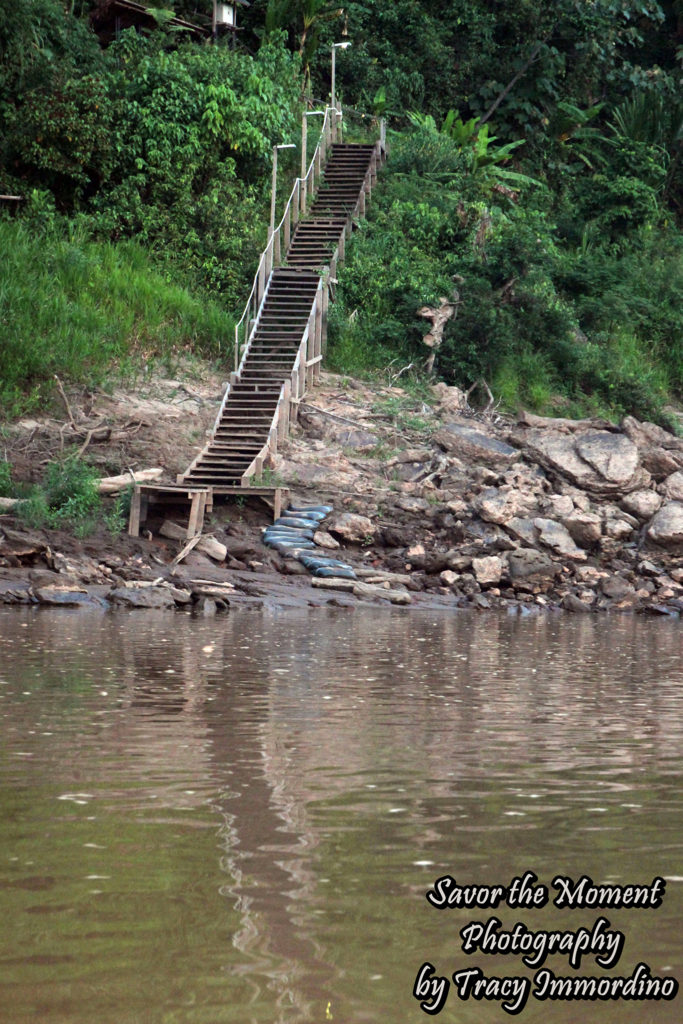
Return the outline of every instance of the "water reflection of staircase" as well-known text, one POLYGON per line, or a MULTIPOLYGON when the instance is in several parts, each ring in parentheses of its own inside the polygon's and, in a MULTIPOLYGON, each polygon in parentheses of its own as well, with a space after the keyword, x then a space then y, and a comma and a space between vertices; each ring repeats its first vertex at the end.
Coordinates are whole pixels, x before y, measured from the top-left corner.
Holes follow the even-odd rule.
POLYGON ((285 382, 291 378, 306 329, 310 324, 317 298, 320 294, 321 275, 334 259, 336 250, 343 258, 343 238, 350 228, 354 214, 364 211, 366 188, 369 174, 377 159, 377 146, 337 143, 332 146, 318 190, 307 217, 297 223, 286 250, 285 265, 271 270, 253 333, 237 373, 233 375, 211 440, 178 481, 189 486, 209 486, 219 493, 221 488, 232 488, 245 483, 245 475, 268 443, 285 382))

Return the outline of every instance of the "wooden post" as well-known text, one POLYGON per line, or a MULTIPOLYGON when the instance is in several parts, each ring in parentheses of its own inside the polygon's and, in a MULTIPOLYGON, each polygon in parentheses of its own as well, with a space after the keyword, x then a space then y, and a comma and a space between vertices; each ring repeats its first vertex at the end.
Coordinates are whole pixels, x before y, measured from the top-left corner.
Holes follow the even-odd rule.
POLYGON ((139 486, 135 486, 133 492, 131 499, 131 503, 129 517, 129 525, 128 532, 130 536, 137 537, 139 536, 141 505, 141 494, 139 486))
POLYGON ((288 204, 283 226, 284 232, 284 243, 285 255, 289 248, 291 240, 291 204, 288 204))
POLYGON ((298 223, 299 219, 300 206, 301 186, 302 179, 297 179, 295 185, 295 193, 291 211, 291 222, 294 229, 298 223))
POLYGON ((280 229, 279 228, 273 233, 272 243, 273 243, 271 255, 271 271, 273 267, 279 267, 281 263, 280 229))
POLYGON ((321 355, 325 356, 326 350, 329 303, 330 299, 330 278, 333 272, 331 264, 329 274, 325 276, 322 300, 321 331, 321 355))
MULTIPOLYGON (((320 357, 322 353, 323 315, 323 291, 320 286, 316 306, 315 331, 314 358, 320 357)), ((314 364, 312 378, 314 383, 318 380, 320 375, 320 363, 319 361, 314 364)))

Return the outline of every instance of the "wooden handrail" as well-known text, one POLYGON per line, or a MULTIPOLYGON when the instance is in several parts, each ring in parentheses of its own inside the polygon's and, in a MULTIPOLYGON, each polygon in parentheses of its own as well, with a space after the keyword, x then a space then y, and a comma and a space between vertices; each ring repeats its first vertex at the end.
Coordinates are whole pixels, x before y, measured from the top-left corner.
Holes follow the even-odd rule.
POLYGON ((283 254, 287 251, 292 223, 297 224, 300 214, 306 214, 308 197, 315 191, 316 181, 320 176, 328 146, 337 140, 341 122, 341 112, 327 106, 318 142, 304 178, 296 178, 281 219, 261 256, 250 294, 241 317, 235 326, 235 369, 239 374, 246 349, 262 306, 268 280, 273 267, 281 265, 283 254), (243 340, 244 350, 240 355, 240 332, 241 328, 245 336, 243 340), (281 235, 285 235, 283 248, 281 235))

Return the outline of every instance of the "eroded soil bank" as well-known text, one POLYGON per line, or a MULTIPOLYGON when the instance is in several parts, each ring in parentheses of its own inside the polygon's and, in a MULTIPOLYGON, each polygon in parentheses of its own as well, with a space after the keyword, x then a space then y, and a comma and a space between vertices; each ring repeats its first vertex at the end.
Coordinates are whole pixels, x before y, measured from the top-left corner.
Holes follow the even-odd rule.
MULTIPOLYGON (((459 389, 438 385, 429 392, 370 385, 325 373, 300 410, 299 423, 268 471, 269 480, 289 485, 294 501, 335 507, 317 538, 323 550, 352 563, 361 582, 315 581, 298 561, 281 557, 262 544, 261 532, 272 516, 260 499, 244 497, 217 506, 204 531, 209 539, 173 566, 183 542, 159 533, 169 519, 181 525, 185 509, 168 510, 147 520, 144 537, 112 536, 103 526, 81 541, 66 532, 31 530, 15 514, 0 515, 0 602, 19 603, 179 608, 209 615, 237 606, 355 606, 369 602, 432 607, 508 608, 525 613, 543 608, 585 612, 611 611, 677 615, 683 610, 683 438, 628 416, 618 427, 606 421, 546 419, 523 413, 516 418, 474 412, 459 389)), ((219 403, 223 381, 207 368, 194 369, 194 376, 176 380, 153 378, 134 390, 64 395, 64 417, 28 419, 4 428, 3 448, 17 481, 37 480, 44 464, 64 450, 81 451, 103 476, 161 466, 169 483, 186 467, 202 445, 219 403)))

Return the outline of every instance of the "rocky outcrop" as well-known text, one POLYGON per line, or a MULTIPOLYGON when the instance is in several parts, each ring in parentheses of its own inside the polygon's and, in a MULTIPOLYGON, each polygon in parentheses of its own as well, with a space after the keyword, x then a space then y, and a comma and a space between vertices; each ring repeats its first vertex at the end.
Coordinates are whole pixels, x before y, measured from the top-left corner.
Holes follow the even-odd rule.
POLYGON ((451 452, 463 458, 488 465, 507 465, 515 461, 519 456, 519 452, 504 441, 465 424, 453 421, 446 424, 433 435, 436 443, 447 452, 451 452))
POLYGON ((549 430, 530 429, 523 435, 523 442, 526 455, 547 469, 569 480, 583 491, 598 497, 622 495, 647 485, 650 476, 641 464, 639 451, 636 445, 626 436, 605 431, 588 431, 582 434, 559 434, 549 430))

